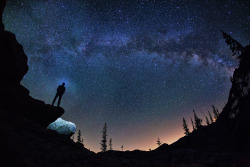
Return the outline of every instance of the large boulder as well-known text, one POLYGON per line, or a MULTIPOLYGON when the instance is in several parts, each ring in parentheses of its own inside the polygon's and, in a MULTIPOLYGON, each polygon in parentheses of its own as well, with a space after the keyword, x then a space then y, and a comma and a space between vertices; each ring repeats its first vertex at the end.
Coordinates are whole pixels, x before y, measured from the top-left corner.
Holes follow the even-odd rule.
POLYGON ((47 128, 51 130, 57 131, 60 135, 61 134, 65 135, 70 136, 74 134, 76 130, 76 125, 74 123, 67 121, 63 120, 62 118, 58 118, 55 122, 51 123, 47 128))

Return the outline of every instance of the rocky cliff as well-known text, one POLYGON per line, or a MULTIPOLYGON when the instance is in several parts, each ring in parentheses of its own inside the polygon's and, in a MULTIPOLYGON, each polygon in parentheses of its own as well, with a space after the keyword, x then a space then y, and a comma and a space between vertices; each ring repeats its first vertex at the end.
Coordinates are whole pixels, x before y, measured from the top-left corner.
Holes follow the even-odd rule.
POLYGON ((74 164, 80 163, 81 165, 85 164, 89 156, 93 156, 94 153, 86 149, 81 145, 75 143, 67 136, 58 134, 57 132, 47 129, 47 126, 61 116, 64 112, 63 108, 52 106, 44 103, 43 101, 32 98, 29 94, 29 90, 22 86, 20 82, 28 71, 27 58, 22 46, 16 39, 15 34, 5 31, 2 21, 2 15, 6 2, 5 0, 0 0, 0 12, 1 16, 0 31, 0 93, 0 151, 0 166, 32 166, 56 166, 60 164, 67 166, 74 164), (76 159, 78 163, 74 163, 76 159))
POLYGON ((232 79, 231 77, 232 85, 229 95, 228 100, 217 121, 208 126, 204 126, 188 135, 180 139, 176 142, 167 147, 160 147, 153 152, 161 153, 172 157, 168 160, 174 164, 184 163, 182 164, 195 164, 209 166, 250 166, 250 131, 249 127, 250 117, 250 51, 250 45, 237 47, 240 43, 236 42, 231 44, 230 48, 234 51, 236 50, 231 48, 241 48, 239 57, 238 55, 239 63, 239 67, 235 69, 232 79))
MULTIPOLYGON (((0 41, 0 55, 1 53, 0 70, 0 105, 1 109, 6 109, 1 111, 14 112, 18 114, 23 115, 27 118, 41 124, 42 126, 47 127, 50 123, 54 121, 64 113, 64 111, 62 108, 54 107, 50 105, 46 105, 43 101, 37 100, 29 96, 29 91, 24 87, 20 83, 24 76, 28 72, 27 57, 24 51, 22 45, 18 43, 14 34, 10 32, 4 30, 4 27, 2 21, 2 14, 1 18, 0 41)), ((0 5, 0 10, 1 15, 5 6, 6 2, 5 0, 1 0, 0 5)))

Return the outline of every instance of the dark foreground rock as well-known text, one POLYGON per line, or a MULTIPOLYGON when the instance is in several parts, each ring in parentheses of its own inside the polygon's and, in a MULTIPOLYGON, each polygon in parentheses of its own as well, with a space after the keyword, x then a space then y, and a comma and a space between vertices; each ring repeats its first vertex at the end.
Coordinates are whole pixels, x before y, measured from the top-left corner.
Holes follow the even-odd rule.
POLYGON ((65 112, 62 108, 54 107, 50 105, 46 105, 43 101, 37 100, 29 96, 29 91, 20 84, 20 82, 28 71, 27 58, 26 54, 24 52, 22 45, 18 43, 14 34, 5 30, 2 21, 2 15, 4 8, 6 4, 6 0, 1 0, 0 3, 1 24, 0 27, 0 93, 0 106, 4 111, 9 112, 14 112, 24 116, 29 119, 46 127, 52 122, 53 122, 65 112))
POLYGON ((28 91, 27 89, 20 85, 14 84, 8 81, 0 79, 0 108, 5 109, 2 111, 9 112, 14 112, 23 116, 24 116, 29 119, 36 123, 38 123, 44 127, 46 127, 51 123, 55 121, 58 118, 64 113, 63 109, 59 107, 56 107, 46 104, 42 101, 35 99, 30 96, 29 97, 28 91))
POLYGON ((1 154, 0 159, 0 166, 4 167, 8 167, 13 166, 19 167, 23 166, 28 167, 47 167, 58 166, 60 163, 60 166, 70 166, 74 164, 81 164, 82 166, 85 164, 89 164, 88 159, 95 154, 86 149, 81 145, 75 144, 68 136, 61 135, 54 131, 48 130, 40 125, 39 123, 35 123, 24 116, 14 113, 10 112, 0 109, 0 150, 1 154))

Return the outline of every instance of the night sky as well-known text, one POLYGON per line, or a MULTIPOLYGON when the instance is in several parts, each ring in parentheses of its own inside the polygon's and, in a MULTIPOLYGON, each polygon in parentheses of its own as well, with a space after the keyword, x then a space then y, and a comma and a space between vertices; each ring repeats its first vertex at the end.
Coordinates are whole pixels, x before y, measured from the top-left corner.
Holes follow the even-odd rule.
POLYGON ((113 149, 120 150, 123 144, 125 150, 141 149, 145 150, 157 148, 156 141, 159 136, 161 141, 170 144, 184 135, 182 127, 182 118, 185 117, 191 130, 190 119, 194 108, 200 117, 204 117, 202 112, 207 113, 213 103, 220 111, 226 102, 231 85, 230 79, 237 64, 237 60, 231 56, 231 52, 222 37, 220 30, 227 32, 245 46, 250 40, 250 5, 249 1, 222 0, 218 1, 198 1, 191 0, 187 1, 135 0, 126 1, 92 0, 21 0, 8 2, 3 18, 7 30, 15 33, 18 40, 23 46, 28 58, 29 70, 21 83, 29 89, 32 97, 51 103, 56 92, 57 86, 63 82, 66 82, 66 91, 62 99, 61 106, 66 110, 62 118, 75 123, 82 132, 84 140, 85 147, 95 151, 100 151, 101 131, 106 121, 108 128, 108 139, 113 138, 113 149))

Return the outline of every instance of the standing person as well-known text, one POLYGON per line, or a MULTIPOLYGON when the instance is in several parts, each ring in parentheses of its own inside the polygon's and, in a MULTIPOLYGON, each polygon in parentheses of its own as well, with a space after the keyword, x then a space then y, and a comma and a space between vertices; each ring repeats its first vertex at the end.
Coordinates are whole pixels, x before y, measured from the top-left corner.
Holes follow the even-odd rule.
POLYGON ((58 102, 57 107, 59 107, 61 100, 63 94, 64 94, 66 87, 65 89, 65 84, 63 81, 62 85, 59 85, 57 89, 57 92, 52 103, 52 105, 53 107, 56 100, 58 96, 59 98, 58 102))

